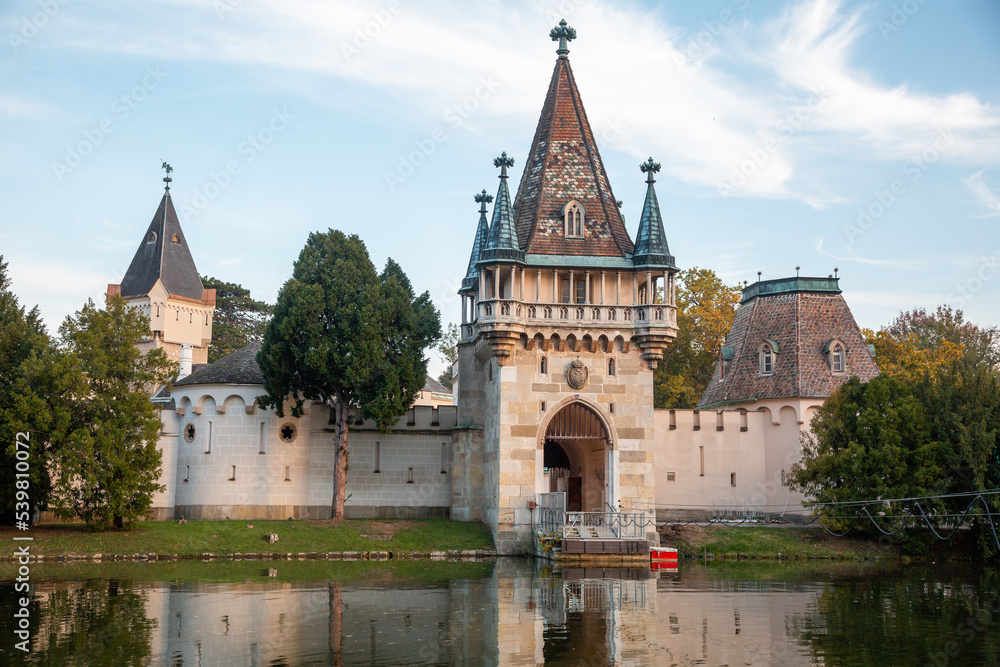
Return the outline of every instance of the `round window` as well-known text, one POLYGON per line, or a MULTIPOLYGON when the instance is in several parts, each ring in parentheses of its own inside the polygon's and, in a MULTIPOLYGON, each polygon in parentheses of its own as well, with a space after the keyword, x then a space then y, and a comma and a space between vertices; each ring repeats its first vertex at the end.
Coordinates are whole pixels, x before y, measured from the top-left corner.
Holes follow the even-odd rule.
POLYGON ((279 436, 283 442, 290 443, 294 441, 297 435, 297 430, 294 424, 290 423, 284 423, 279 429, 279 436))
POLYGON ((183 433, 184 435, 184 439, 188 444, 194 441, 196 433, 196 426, 192 423, 190 423, 185 426, 183 433))

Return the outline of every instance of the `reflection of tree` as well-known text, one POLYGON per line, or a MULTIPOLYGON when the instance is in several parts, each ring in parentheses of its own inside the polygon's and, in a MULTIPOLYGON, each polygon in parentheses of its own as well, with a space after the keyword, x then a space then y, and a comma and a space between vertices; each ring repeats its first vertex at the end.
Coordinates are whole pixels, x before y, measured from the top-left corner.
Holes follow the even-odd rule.
POLYGON ((814 612, 793 621, 788 631, 804 643, 815 661, 827 665, 877 665, 890 664, 900 666, 995 664, 1000 654, 1000 594, 998 590, 1000 573, 987 571, 976 581, 953 579, 942 580, 911 574, 905 579, 878 577, 832 585, 816 599, 814 612))
POLYGON ((146 593, 115 580, 107 581, 87 581, 81 588, 52 592, 32 609, 38 624, 32 630, 32 652, 28 664, 43 665, 146 665, 151 655, 152 631, 158 621, 147 617, 146 593))
POLYGON ((343 621, 342 582, 329 582, 329 606, 330 610, 329 621, 329 644, 331 664, 337 666, 342 665, 343 621))

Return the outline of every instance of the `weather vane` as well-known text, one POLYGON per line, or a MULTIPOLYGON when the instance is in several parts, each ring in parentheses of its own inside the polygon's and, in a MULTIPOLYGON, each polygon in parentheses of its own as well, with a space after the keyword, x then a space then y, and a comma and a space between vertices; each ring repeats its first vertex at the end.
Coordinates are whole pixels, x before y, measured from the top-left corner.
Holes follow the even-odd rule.
POLYGON ((575 29, 567 25, 566 19, 562 19, 557 27, 550 30, 550 38, 554 41, 559 41, 559 47, 556 53, 562 58, 567 57, 569 52, 568 46, 568 42, 574 40, 577 36, 575 29))
POLYGON ((162 179, 166 184, 165 188, 168 192, 170 188, 169 184, 173 180, 170 176, 173 170, 171 166, 166 161, 162 161, 161 168, 165 170, 166 176, 162 179))

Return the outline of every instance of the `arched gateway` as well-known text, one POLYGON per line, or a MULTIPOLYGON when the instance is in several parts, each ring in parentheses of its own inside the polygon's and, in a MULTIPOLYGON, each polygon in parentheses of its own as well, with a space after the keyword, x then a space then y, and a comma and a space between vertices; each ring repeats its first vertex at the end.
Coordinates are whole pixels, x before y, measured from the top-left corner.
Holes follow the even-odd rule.
POLYGON ((566 511, 604 511, 614 506, 615 499, 613 491, 614 469, 613 440, 605 423, 594 409, 582 402, 570 402, 554 414, 546 426, 541 442, 543 450, 543 468, 541 493, 566 492, 566 511))

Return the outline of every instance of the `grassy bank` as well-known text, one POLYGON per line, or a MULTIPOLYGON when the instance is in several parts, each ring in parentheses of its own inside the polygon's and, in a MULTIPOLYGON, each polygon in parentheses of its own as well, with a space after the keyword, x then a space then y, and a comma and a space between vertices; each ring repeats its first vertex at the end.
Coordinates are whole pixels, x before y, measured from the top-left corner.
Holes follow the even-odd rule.
POLYGON ((687 526, 678 530, 670 529, 661 532, 665 546, 675 546, 683 556, 706 556, 727 559, 751 558, 760 559, 878 560, 898 557, 895 549, 882 547, 875 541, 852 537, 835 538, 821 529, 811 528, 750 526, 733 527, 713 526, 707 527, 687 526))
POLYGON ((13 536, 32 536, 31 552, 49 557, 65 554, 101 554, 105 557, 116 555, 150 554, 187 556, 209 553, 220 555, 255 553, 306 553, 387 551, 399 554, 457 550, 493 549, 490 532, 482 524, 441 519, 423 520, 275 521, 233 521, 139 522, 133 530, 120 532, 94 532, 81 525, 37 525, 27 533, 0 527, 0 539, 11 546, 13 536), (272 545, 264 538, 268 534, 278 534, 278 541, 272 545))

